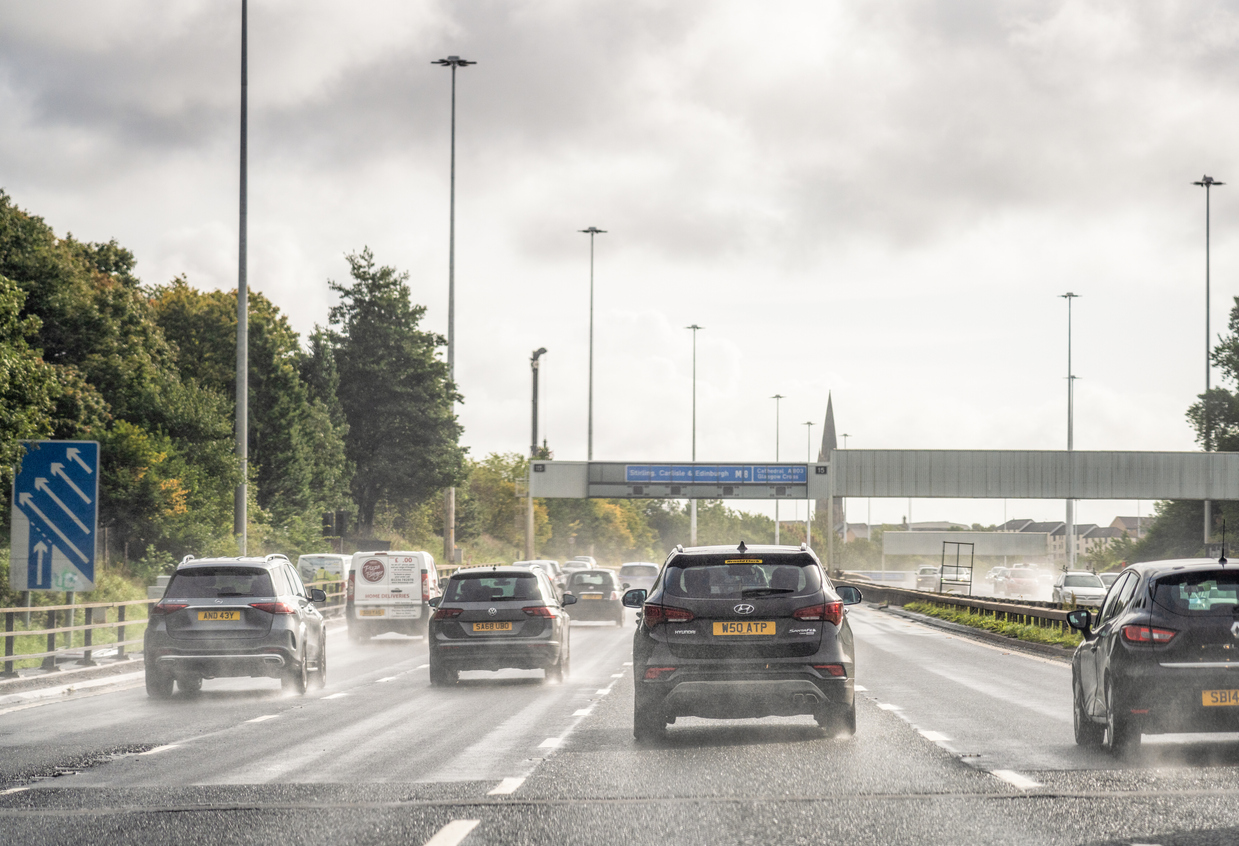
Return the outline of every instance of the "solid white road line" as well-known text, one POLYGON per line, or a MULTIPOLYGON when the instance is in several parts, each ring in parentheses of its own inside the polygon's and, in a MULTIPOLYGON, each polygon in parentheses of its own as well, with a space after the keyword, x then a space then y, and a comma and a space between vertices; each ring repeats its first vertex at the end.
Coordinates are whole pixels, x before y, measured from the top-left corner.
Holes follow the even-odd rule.
POLYGON ((1041 784, 1017 772, 1010 770, 992 770, 991 774, 1008 783, 1022 790, 1027 790, 1040 787, 1041 784))
POLYGON ((572 716, 577 717, 588 716, 591 712, 591 708, 583 708, 577 710, 573 712, 572 716))
POLYGON ((426 664, 422 664, 415 668, 415 670, 420 670, 429 668, 430 665, 428 663, 426 664))
POLYGON ((398 677, 393 676, 391 677, 387 677, 378 679, 376 683, 384 683, 392 681, 398 677))
POLYGON ((882 710, 891 711, 895 711, 902 710, 900 706, 895 705, 886 703, 877 703, 877 707, 882 710))
POLYGON ((270 714, 268 715, 263 715, 246 721, 244 722, 251 723, 257 723, 277 718, 280 715, 276 714, 270 714))
POLYGON ((557 738, 546 738, 539 746, 539 748, 555 748, 559 746, 561 742, 561 738, 555 737, 557 738))
POLYGON ((28 790, 30 788, 24 786, 20 787, 16 787, 7 789, 0 792, 0 796, 8 795, 28 790))
POLYGON ((322 697, 323 700, 328 700, 341 698, 349 695, 346 691, 337 693, 322 697))
POLYGON ((622 673, 616 673, 618 674, 613 674, 612 673, 611 678, 616 678, 616 679, 624 677, 622 673))
POLYGON ((867 692, 868 690, 867 688, 859 684, 855 684, 853 689, 857 692, 867 692))
POLYGON ((137 753, 140 755, 150 755, 160 753, 171 749, 178 748, 180 744, 168 744, 159 746, 141 753, 137 753))
POLYGON ((633 666, 633 662, 629 661, 625 662, 623 662, 623 666, 633 666))
POLYGON ((609 687, 604 689, 599 689, 595 691, 596 695, 607 695, 612 690, 609 687))
POLYGON ((446 825, 435 834, 424 846, 458 846, 479 824, 480 820, 454 820, 446 825))
POLYGON ((525 777, 518 777, 514 778, 505 778, 500 781, 499 785, 489 791, 487 795, 509 795, 516 791, 525 781, 525 777))
POLYGON ((951 738, 940 732, 928 730, 918 730, 919 732, 925 739, 935 743, 946 742, 950 742, 951 738))

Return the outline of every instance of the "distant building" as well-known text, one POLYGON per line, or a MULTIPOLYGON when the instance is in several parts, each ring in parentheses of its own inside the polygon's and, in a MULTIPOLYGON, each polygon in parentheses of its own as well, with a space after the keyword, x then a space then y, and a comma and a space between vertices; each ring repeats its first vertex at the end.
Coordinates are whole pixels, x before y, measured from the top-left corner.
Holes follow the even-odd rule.
POLYGON ((1129 537, 1134 540, 1139 540, 1144 538, 1153 521, 1153 517, 1145 516, 1117 516, 1109 527, 1120 530, 1120 537, 1122 532, 1126 532, 1129 537))

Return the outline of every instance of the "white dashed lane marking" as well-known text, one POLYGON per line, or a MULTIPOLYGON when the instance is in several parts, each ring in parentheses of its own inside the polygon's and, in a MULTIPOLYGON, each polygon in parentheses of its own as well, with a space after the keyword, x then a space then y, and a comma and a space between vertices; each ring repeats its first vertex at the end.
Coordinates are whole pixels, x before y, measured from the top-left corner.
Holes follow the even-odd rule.
POLYGON ((519 777, 515 778, 503 778, 497 787, 489 791, 487 795, 509 795, 516 791, 525 781, 525 777, 519 777))
POLYGON ((348 696, 349 694, 345 692, 337 693, 322 697, 322 699, 327 700, 342 698, 348 696))
POLYGON ((559 746, 561 742, 561 738, 555 737, 557 738, 546 738, 539 746, 539 748, 555 748, 559 746))
POLYGON ((279 714, 267 714, 269 715, 264 715, 245 721, 251 723, 257 723, 262 722, 273 719, 278 718, 279 714))
POLYGON ((1017 772, 1010 770, 992 770, 992 775, 1022 790, 1027 790, 1040 787, 1041 784, 1017 772))
POLYGON ((888 711, 897 711, 902 710, 900 706, 895 705, 886 703, 877 703, 877 708, 888 711))
POLYGON ((458 846, 479 824, 480 820, 454 820, 446 825, 427 841, 423 846, 458 846))
POLYGON ((574 711, 572 716, 577 717, 586 716, 591 713, 591 708, 583 708, 574 711))
POLYGON ((171 749, 178 748, 180 744, 169 744, 165 745, 159 746, 138 754, 142 755, 150 755, 160 753, 171 749))

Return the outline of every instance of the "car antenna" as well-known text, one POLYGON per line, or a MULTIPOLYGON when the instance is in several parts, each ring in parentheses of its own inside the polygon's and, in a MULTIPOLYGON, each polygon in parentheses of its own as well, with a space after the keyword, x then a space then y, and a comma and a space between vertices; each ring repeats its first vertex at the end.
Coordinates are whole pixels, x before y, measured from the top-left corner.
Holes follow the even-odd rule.
POLYGON ((1225 519, 1223 519, 1222 534, 1222 541, 1221 554, 1219 560, 1219 564, 1224 567, 1227 563, 1226 552, 1226 524, 1225 519))
POLYGON ((747 548, 743 540, 739 543, 738 549, 739 553, 743 554, 746 552, 747 548))

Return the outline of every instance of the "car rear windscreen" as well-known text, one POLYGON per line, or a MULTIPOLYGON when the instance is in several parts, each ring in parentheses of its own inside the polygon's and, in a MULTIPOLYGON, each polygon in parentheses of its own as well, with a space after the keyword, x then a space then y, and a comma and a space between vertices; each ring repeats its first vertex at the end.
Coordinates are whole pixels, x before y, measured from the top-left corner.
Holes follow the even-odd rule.
POLYGON ((1091 575, 1070 575, 1065 577, 1064 587, 1071 588, 1104 588, 1104 585, 1099 577, 1091 575))
POLYGON ((637 564, 635 565, 625 565, 620 568, 619 574, 622 576, 630 576, 653 577, 658 574, 658 565, 645 565, 637 564))
POLYGON ((532 600, 541 599, 536 576, 531 573, 508 575, 468 575, 458 574, 449 580, 445 593, 444 602, 482 602, 512 600, 532 600))
POLYGON ((736 554, 727 556, 676 557, 667 567, 664 577, 664 589, 669 595, 696 598, 738 599, 785 594, 799 594, 817 592, 822 585, 820 568, 811 556, 764 556, 736 554))
POLYGON ((164 596, 180 599, 247 597, 271 597, 275 595, 269 573, 265 569, 234 567, 195 567, 174 573, 164 596))
POLYGON ((571 577, 570 584, 574 586, 611 587, 613 583, 613 579, 610 573, 594 571, 577 572, 571 577))
POLYGON ((1178 573, 1161 577, 1154 583, 1153 594, 1156 603, 1176 613, 1186 615, 1233 614, 1239 604, 1239 571, 1217 571, 1178 573))

